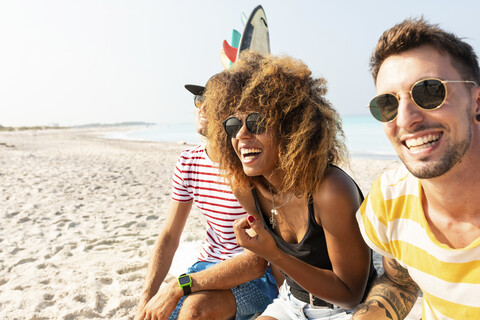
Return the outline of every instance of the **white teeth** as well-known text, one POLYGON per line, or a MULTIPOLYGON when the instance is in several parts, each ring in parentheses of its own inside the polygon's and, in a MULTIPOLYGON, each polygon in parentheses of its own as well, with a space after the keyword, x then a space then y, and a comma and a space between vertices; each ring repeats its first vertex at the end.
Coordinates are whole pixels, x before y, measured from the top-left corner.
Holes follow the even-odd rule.
POLYGON ((250 148, 248 149, 244 148, 240 150, 242 155, 253 153, 260 153, 261 151, 260 149, 250 148))
POLYGON ((414 139, 409 139, 405 141, 406 146, 410 149, 411 148, 422 146, 422 145, 426 147, 431 145, 433 141, 434 142, 436 141, 440 138, 440 134, 429 134, 429 135, 421 137, 414 139))

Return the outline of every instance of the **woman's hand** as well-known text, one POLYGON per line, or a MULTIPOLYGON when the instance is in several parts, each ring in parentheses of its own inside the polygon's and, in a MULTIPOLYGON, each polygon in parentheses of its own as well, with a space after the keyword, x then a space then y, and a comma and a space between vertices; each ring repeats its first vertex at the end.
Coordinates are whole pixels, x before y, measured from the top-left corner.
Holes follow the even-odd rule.
POLYGON ((246 218, 239 219, 234 222, 234 230, 238 244, 243 247, 253 252, 267 260, 272 257, 278 249, 274 240, 267 230, 265 230, 260 220, 255 219, 255 216, 250 215, 246 218))

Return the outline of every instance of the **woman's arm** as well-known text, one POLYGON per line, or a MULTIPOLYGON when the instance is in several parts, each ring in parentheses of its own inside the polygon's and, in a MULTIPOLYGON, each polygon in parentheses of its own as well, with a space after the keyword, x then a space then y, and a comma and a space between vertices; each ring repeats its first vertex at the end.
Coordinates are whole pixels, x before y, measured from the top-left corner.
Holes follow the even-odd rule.
POLYGON ((353 307, 360 303, 366 287, 370 268, 371 252, 362 237, 355 216, 357 210, 361 203, 360 195, 356 185, 350 177, 338 168, 333 167, 328 170, 320 189, 314 197, 314 205, 317 222, 323 225, 328 251, 332 265, 334 282, 333 287, 323 286, 318 287, 319 294, 329 294, 340 303, 349 307, 353 307))

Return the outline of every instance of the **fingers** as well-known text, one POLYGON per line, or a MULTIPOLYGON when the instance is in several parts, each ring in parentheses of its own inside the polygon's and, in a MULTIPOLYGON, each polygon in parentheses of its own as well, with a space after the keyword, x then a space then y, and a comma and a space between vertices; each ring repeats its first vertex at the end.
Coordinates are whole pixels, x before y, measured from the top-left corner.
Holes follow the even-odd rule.
POLYGON ((143 320, 145 317, 145 312, 140 312, 142 313, 137 313, 137 314, 134 319, 135 320, 143 320))
POLYGON ((146 318, 146 313, 145 308, 148 301, 142 301, 137 307, 137 311, 134 320, 144 320, 145 316, 146 318))
POLYGON ((258 234, 257 233, 254 229, 251 228, 252 223, 254 223, 256 219, 251 215, 250 214, 247 218, 247 220, 249 224, 249 228, 246 228, 245 231, 249 236, 253 238, 254 237, 258 234))
POLYGON ((233 228, 234 226, 234 231, 238 231, 243 230, 250 227, 247 221, 247 218, 242 218, 234 221, 233 228))
POLYGON ((262 222, 258 219, 251 215, 250 215, 247 217, 249 226, 257 233, 258 233, 264 229, 262 222))
POLYGON ((245 231, 248 235, 249 236, 252 238, 256 236, 257 236, 257 234, 254 229, 250 228, 249 229, 245 229, 245 231))
POLYGON ((234 231, 238 245, 242 246, 243 247, 247 240, 248 234, 244 231, 248 228, 250 228, 247 221, 246 222, 246 218, 242 218, 242 219, 235 220, 234 225, 233 223, 234 231))
POLYGON ((234 222, 234 232, 238 239, 238 237, 245 238, 243 233, 246 233, 249 237, 254 238, 257 234, 257 232, 252 229, 252 225, 254 225, 257 221, 254 216, 250 215, 246 218, 239 219, 234 222))
POLYGON ((237 241, 238 244, 243 247, 249 249, 257 242, 258 238, 258 233, 255 229, 259 230, 259 228, 263 228, 260 221, 255 219, 255 217, 250 214, 247 218, 243 218, 235 221, 234 224, 234 230, 237 241))

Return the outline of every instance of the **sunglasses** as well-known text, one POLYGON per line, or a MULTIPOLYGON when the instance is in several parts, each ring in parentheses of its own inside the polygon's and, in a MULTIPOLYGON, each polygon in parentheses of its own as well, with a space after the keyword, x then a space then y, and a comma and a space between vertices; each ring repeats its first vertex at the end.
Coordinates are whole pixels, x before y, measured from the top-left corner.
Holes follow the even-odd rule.
MULTIPOLYGON (((440 108, 445 102, 447 95, 447 90, 446 83, 469 83, 478 86, 476 82, 472 81, 456 80, 442 80, 434 78, 430 78, 417 81, 412 86, 409 92, 412 100, 419 108, 426 110, 434 110, 440 108)), ((374 118, 382 122, 389 122, 394 120, 398 114, 399 100, 399 93, 395 94, 387 93, 379 95, 371 100, 369 106, 370 111, 374 118)))
MULTIPOLYGON (((260 134, 266 129, 263 122, 264 118, 258 113, 251 113, 246 116, 245 120, 245 124, 247 129, 250 133, 255 135, 260 134)), ((229 138, 235 138, 237 134, 240 130, 243 125, 242 120, 234 116, 231 116, 222 122, 224 128, 226 133, 229 138)))
POLYGON ((205 100, 203 95, 194 95, 194 103, 196 107, 200 109, 202 106, 205 100))

